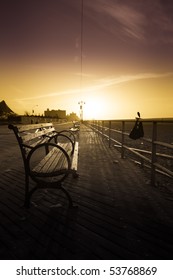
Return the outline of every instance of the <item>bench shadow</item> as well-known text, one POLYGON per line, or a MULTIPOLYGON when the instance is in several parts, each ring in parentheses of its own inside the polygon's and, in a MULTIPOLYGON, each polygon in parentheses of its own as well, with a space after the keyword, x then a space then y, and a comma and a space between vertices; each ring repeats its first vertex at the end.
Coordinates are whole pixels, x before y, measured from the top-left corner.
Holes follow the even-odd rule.
MULTIPOLYGON (((77 243, 76 239, 75 226, 78 216, 78 209, 71 209, 66 207, 59 202, 49 206, 45 214, 45 209, 40 208, 38 211, 42 211, 41 216, 45 215, 45 219, 39 226, 39 230, 37 234, 32 241, 32 247, 28 249, 27 259, 72 259, 76 253, 77 243)), ((33 218, 33 214, 29 214, 27 218, 27 223, 37 223, 38 216, 34 222, 33 218)))

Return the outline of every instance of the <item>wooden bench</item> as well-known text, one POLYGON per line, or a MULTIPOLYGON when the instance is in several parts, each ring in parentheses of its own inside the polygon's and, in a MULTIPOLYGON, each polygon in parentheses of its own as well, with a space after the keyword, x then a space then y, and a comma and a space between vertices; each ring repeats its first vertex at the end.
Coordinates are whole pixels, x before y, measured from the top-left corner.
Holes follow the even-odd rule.
POLYGON ((72 173, 74 177, 78 177, 77 171, 78 155, 78 144, 73 133, 67 130, 65 130, 58 132, 55 129, 52 123, 40 123, 42 124, 20 125, 16 125, 10 124, 8 127, 13 130, 18 142, 21 152, 23 160, 25 173, 25 201, 24 203, 25 207, 29 208, 32 194, 38 189, 43 188, 58 188, 62 190, 68 198, 69 202, 69 207, 73 207, 72 199, 70 195, 66 189, 62 186, 62 182, 66 179, 69 174, 72 173), (31 188, 29 183, 31 178, 35 183, 35 187, 31 188))
POLYGON ((70 128, 70 131, 74 132, 72 133, 77 133, 80 129, 80 123, 78 122, 73 122, 73 127, 70 128))

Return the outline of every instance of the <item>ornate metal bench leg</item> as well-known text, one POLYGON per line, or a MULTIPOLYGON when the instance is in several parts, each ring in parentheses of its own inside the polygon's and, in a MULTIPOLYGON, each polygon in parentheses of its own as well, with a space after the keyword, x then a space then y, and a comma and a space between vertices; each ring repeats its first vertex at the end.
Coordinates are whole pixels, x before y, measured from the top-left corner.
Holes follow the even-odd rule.
POLYGON ((34 189, 26 194, 25 199, 25 203, 24 204, 25 208, 30 208, 30 205, 31 197, 33 193, 37 188, 34 188, 34 189))
POLYGON ((67 191, 61 186, 60 189, 64 192, 67 197, 69 201, 69 208, 72 208, 73 206, 73 202, 71 197, 67 191))
POLYGON ((28 209, 29 207, 30 209, 30 200, 28 195, 27 197, 25 197, 24 207, 28 209))
MULTIPOLYGON (((34 187, 34 188, 29 191, 26 187, 25 197, 25 201, 24 204, 25 208, 30 208, 30 202, 32 194, 37 190, 37 186, 34 187)), ((27 184, 27 182, 25 183, 27 184)), ((25 186, 27 187, 27 185, 25 186)), ((29 181, 28 182, 29 184, 29 181)))

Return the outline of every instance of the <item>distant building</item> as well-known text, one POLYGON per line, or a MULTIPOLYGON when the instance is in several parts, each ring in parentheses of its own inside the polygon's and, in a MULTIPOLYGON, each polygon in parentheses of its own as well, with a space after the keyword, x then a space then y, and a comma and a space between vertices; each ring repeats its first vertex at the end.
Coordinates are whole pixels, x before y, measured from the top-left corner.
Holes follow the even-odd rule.
POLYGON ((54 118, 65 119, 66 117, 66 110, 50 110, 48 109, 45 111, 44 112, 45 117, 50 117, 54 118))
POLYGON ((73 112, 71 113, 68 115, 67 114, 67 119, 70 121, 78 121, 79 119, 80 118, 76 115, 77 114, 73 112))

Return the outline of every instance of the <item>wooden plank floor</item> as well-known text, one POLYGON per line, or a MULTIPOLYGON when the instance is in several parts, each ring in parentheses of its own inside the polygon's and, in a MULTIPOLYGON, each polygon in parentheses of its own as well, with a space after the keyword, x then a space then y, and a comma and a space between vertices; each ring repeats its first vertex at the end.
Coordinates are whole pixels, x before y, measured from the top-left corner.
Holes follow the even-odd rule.
POLYGON ((24 188, 24 176, 21 157, 14 136, 5 128, 1 128, 0 141, 1 157, 0 180, 0 259, 7 259, 172 259, 173 255, 173 192, 168 191, 164 188, 154 188, 149 183, 149 179, 142 169, 136 166, 127 159, 121 159, 119 154, 113 147, 109 149, 106 141, 85 126, 81 126, 79 137, 79 178, 75 179, 70 176, 64 185, 69 190, 78 209, 69 211, 67 201, 62 192, 53 190, 43 191, 34 193, 32 207, 28 210, 23 208, 24 188))

